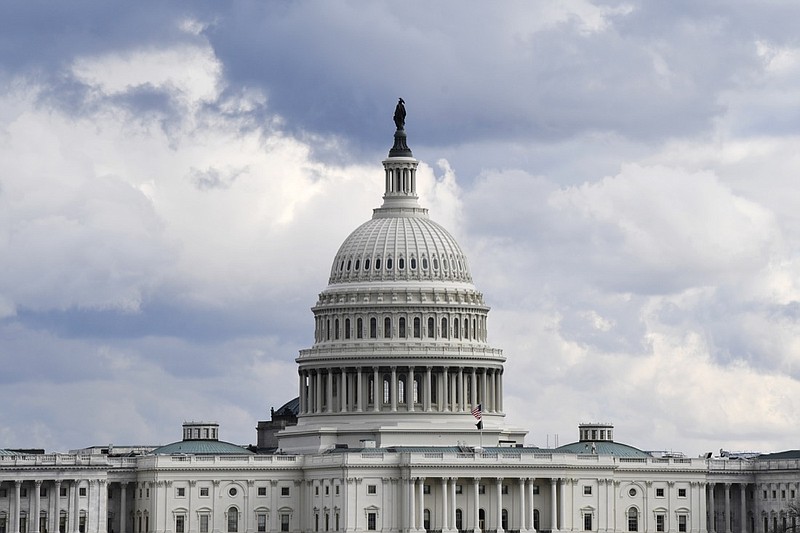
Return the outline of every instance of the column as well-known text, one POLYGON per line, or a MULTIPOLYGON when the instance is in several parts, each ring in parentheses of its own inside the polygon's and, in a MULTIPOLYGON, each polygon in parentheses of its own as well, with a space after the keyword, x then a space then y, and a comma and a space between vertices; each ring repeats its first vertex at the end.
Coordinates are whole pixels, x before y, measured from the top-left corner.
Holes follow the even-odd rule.
POLYGON ((464 384, 463 367, 459 367, 458 372, 456 391, 457 391, 457 395, 458 411, 462 412, 465 410, 464 405, 465 398, 464 389, 464 384))
POLYGON ((477 395, 477 375, 476 370, 473 366, 471 376, 470 390, 471 404, 469 407, 470 409, 479 403, 477 395))
POLYGON ((442 530, 447 532, 450 528, 449 522, 448 501, 448 478, 444 477, 440 480, 441 482, 442 498, 442 510, 441 508, 442 516, 442 530))
POLYGON ((79 501, 79 484, 78 480, 73 480, 70 482, 69 493, 69 501, 72 505, 72 509, 68 511, 68 519, 67 530, 77 533, 78 529, 79 501))
MULTIPOLYGON (((457 478, 453 477, 455 478, 450 478, 450 503, 451 501, 450 510, 450 515, 449 522, 451 531, 456 531, 456 519, 455 515, 457 506, 456 505, 456 484, 457 478)), ((466 517, 462 514, 462 529, 464 526, 464 522, 466 521, 466 517)))
POLYGON ((34 533, 38 533, 40 530, 39 524, 41 507, 41 490, 42 480, 34 480, 34 485, 31 506, 31 515, 28 521, 28 531, 34 533))
POLYGON ((502 526, 502 510, 503 506, 502 501, 502 484, 503 478, 497 478, 496 481, 496 529, 498 533, 503 533, 504 530, 502 526))
POLYGON ((490 408, 487 401, 487 370, 489 369, 484 369, 481 375, 482 377, 482 381, 481 392, 479 400, 482 405, 483 409, 487 412, 489 412, 490 408))
POLYGON ((708 531, 711 533, 716 533, 715 514, 715 508, 714 493, 715 483, 708 483, 708 507, 709 511, 708 518, 708 531))
POLYGON ((479 510, 480 506, 479 497, 479 478, 473 478, 473 484, 474 506, 474 531, 479 533, 480 531, 479 510))
POLYGON ((522 532, 527 530, 526 519, 526 484, 524 478, 519 478, 519 528, 522 532))
POLYGON ((330 413, 334 411, 333 404, 333 377, 332 370, 328 369, 326 376, 327 383, 326 384, 326 393, 325 397, 326 401, 326 412, 330 413))
POLYGON ((317 369, 314 374, 315 388, 315 413, 322 413, 322 374, 321 369, 317 369))
POLYGON ((503 375, 502 371, 497 372, 499 376, 498 383, 498 397, 497 412, 503 412, 503 378, 502 380, 503 375))
POLYGON ((423 519, 424 513, 424 488, 425 478, 420 477, 418 481, 419 486, 418 490, 418 494, 417 523, 419 529, 424 529, 424 523, 423 519))
MULTIPOLYGON (((397 402, 398 398, 397 396, 398 382, 396 372, 396 367, 392 366, 391 369, 390 398, 391 396, 391 409, 393 412, 397 410, 397 402)), ((408 394, 407 390, 403 391, 408 394)))
POLYGON ((727 533, 731 533, 731 529, 730 524, 731 520, 730 507, 730 491, 731 483, 724 483, 724 522, 725 522, 723 531, 727 533))
MULTIPOLYGON (((93 533, 97 530, 95 523, 97 519, 96 515, 92 517, 92 502, 97 490, 97 479, 90 479, 88 482, 86 508, 86 526, 85 531, 88 533, 93 533)), ((155 516, 156 512, 152 514, 155 516)))
POLYGON ((557 494, 557 484, 558 480, 555 478, 551 478, 550 483, 551 481, 551 531, 558 531, 558 517, 557 494))
POLYGON ((363 379, 363 372, 361 368, 356 368, 357 384, 357 406, 356 411, 360 413, 363 411, 365 392, 364 394, 363 379))
POLYGON ((407 394, 408 411, 413 412, 414 410, 414 368, 409 366, 408 374, 406 396, 407 394))
MULTIPOLYGON (((60 514, 61 510, 60 506, 61 480, 54 480, 53 507, 53 511, 54 517, 50 521, 54 526, 50 529, 54 533, 59 533, 60 514)), ((125 533, 123 530, 121 533, 125 533)), ((67 533, 66 531, 63 533, 67 533)))
POLYGON ((348 396, 347 376, 346 369, 342 368, 340 373, 338 374, 339 378, 340 412, 348 412, 348 406, 347 402, 348 396))
POLYGON ((449 381, 449 377, 448 368, 444 366, 443 370, 442 379, 441 396, 439 401, 442 406, 441 410, 446 411, 450 411, 449 381))
POLYGON ((373 367, 374 372, 373 385, 373 401, 374 399, 373 411, 377 412, 379 410, 382 398, 381 395, 381 390, 379 386, 379 371, 378 367, 373 367))
POLYGON ((416 486, 416 479, 410 476, 408 486, 408 517, 409 531, 413 532, 417 530, 416 525, 416 519, 415 506, 416 494, 415 490, 416 486))
POLYGON ((534 524, 534 515, 535 503, 534 499, 535 497, 534 492, 535 478, 528 479, 528 490, 529 496, 528 503, 529 501, 528 510, 528 527, 529 531, 535 532, 536 530, 534 524))
POLYGON ((304 414, 306 409, 305 388, 305 373, 301 369, 298 373, 299 391, 299 414, 304 414))
POLYGON ((746 520, 746 483, 740 483, 740 515, 741 533, 747 533, 748 526, 746 520))
POLYGON ((120 482, 120 489, 120 529, 119 533, 127 533, 127 497, 126 492, 127 486, 127 482, 120 482))
POLYGON ((98 529, 99 533, 107 533, 107 516, 108 486, 106 480, 98 480, 98 529))
POLYGON ((429 365, 426 369, 426 382, 424 400, 423 398, 425 411, 430 412, 432 408, 431 402, 432 382, 432 369, 429 365))
POLYGON ((18 480, 14 482, 15 491, 14 496, 14 511, 12 517, 11 531, 14 533, 20 533, 20 496, 21 486, 22 482, 18 480))

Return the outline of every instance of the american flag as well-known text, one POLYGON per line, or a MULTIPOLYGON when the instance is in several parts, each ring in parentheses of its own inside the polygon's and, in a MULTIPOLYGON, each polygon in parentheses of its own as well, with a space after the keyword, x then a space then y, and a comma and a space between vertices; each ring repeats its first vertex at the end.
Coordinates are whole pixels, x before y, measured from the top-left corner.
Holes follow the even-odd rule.
POLYGON ((482 420, 482 408, 481 404, 477 404, 476 406, 472 408, 471 413, 478 421, 482 420))

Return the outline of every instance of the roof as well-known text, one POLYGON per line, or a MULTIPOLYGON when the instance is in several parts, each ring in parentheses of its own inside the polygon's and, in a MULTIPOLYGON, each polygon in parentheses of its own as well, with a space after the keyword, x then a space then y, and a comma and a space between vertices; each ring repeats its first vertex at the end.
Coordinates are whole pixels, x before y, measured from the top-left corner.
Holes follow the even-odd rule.
POLYGON ((757 460, 772 460, 795 459, 800 459, 800 450, 789 450, 785 451, 766 454, 761 454, 756 457, 757 460))
POLYGON ((15 456, 22 455, 19 453, 11 450, 1 449, 0 450, 0 456, 15 456))
POLYGON ((186 455, 250 455, 254 453, 241 446, 222 441, 205 439, 203 440, 185 440, 165 445, 156 449, 151 452, 152 454, 161 455, 188 454, 186 455))
POLYGON ((299 413, 299 397, 296 397, 275 410, 273 414, 283 416, 288 415, 292 415, 297 416, 299 413))
POLYGON ((561 446, 552 450, 553 453, 564 453, 587 454, 595 453, 598 455, 611 455, 620 457, 646 458, 651 456, 647 453, 637 448, 624 444, 611 441, 580 441, 561 446))

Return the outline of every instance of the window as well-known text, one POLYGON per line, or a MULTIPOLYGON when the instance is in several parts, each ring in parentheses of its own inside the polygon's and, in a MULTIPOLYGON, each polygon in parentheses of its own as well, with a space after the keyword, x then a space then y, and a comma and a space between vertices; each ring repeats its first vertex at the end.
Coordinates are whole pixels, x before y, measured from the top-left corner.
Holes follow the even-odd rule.
POLYGON ((386 259, 386 269, 388 270, 392 270, 393 266, 393 261, 391 257, 386 259))
POLYGON ((664 488, 656 488, 656 497, 661 498, 663 498, 665 494, 664 488))
POLYGON ((630 488, 628 492, 630 497, 635 497, 637 493, 636 489, 634 488, 630 488))
POLYGON ((429 317, 427 323, 427 334, 428 338, 434 338, 435 334, 435 325, 433 317, 429 317))
POLYGON ((176 515, 175 518, 175 533, 184 533, 185 531, 185 516, 183 515, 176 515))
POLYGON ((534 496, 539 494, 539 486, 537 485, 532 486, 534 496))
POLYGON ((459 484, 457 484, 455 488, 455 493, 458 494, 462 494, 463 492, 463 486, 459 484))
POLYGON ((350 339, 351 337, 351 322, 349 318, 348 318, 346 319, 345 320, 345 329, 344 333, 345 339, 350 339))
POLYGON ((586 496, 590 496, 592 493, 592 486, 583 486, 583 494, 586 496))
POLYGON ((209 515, 207 514, 202 514, 198 517, 200 518, 200 522, 199 529, 200 533, 209 533, 209 515))
POLYGON ((179 497, 185 497, 185 488, 183 487, 179 487, 177 488, 176 489, 176 496, 179 497))
POLYGON ((441 321, 441 337, 446 338, 448 337, 448 322, 447 318, 442 318, 441 321))
POLYGON ((66 533, 67 515, 66 511, 61 511, 60 514, 58 526, 58 533, 66 533))
POLYGON ((335 514, 335 530, 338 531, 339 531, 340 527, 340 516, 338 510, 335 514))
POLYGON ((62 497, 66 497, 68 493, 67 492, 67 488, 65 487, 61 487, 60 490, 60 496, 62 497))
POLYGON ((316 513, 314 515, 314 523, 315 521, 314 529, 315 531, 319 531, 319 515, 320 514, 316 513))
POLYGON ((285 514, 281 514, 281 532, 287 532, 289 531, 290 521, 290 516, 291 515, 283 513, 285 514))
POLYGON ((533 513, 533 525, 535 530, 538 531, 540 530, 540 514, 538 509, 534 509, 533 513))
POLYGON ((420 338, 421 336, 421 321, 419 317, 415 317, 413 321, 413 337, 416 338, 420 338))
POLYGON ((7 489, 0 489, 0 498, 6 498, 7 496, 7 489))
POLYGON ((370 268, 370 259, 368 258, 366 258, 364 262, 364 270, 369 270, 370 268))
POLYGON ((267 528, 266 530, 267 517, 265 513, 258 513, 257 516, 257 531, 260 532, 266 532, 267 528))
POLYGON ((334 336, 335 340, 339 340, 340 338, 340 323, 338 317, 334 322, 334 336))
POLYGON ((656 531, 659 532, 664 532, 665 530, 665 515, 660 513, 655 515, 656 521, 656 531))
MULTIPOLYGON (((335 495, 337 495, 337 497, 340 493, 340 487, 341 486, 337 485, 335 487, 335 495)), ((338 527, 337 528, 338 530, 338 527)))
POLYGON ((501 514, 501 523, 503 530, 508 530, 508 513, 507 509, 502 509, 501 514))
POLYGON ((228 492, 231 497, 235 497, 236 496, 238 492, 236 488, 235 487, 231 487, 228 492))
POLYGON ((227 514, 227 531, 230 533, 238 533, 238 522, 239 516, 238 509, 234 507, 229 507, 227 514))
POLYGON ((423 485, 423 494, 427 495, 431 494, 431 486, 429 485, 423 485))
POLYGON ((267 495, 267 491, 265 486, 261 486, 257 487, 257 495, 260 496, 265 496, 267 495))
MULTIPOLYGON (((85 533, 86 531, 86 516, 82 514, 79 518, 79 533, 85 533)), ((21 520, 20 533, 24 533, 25 529, 24 524, 22 524, 22 517, 21 520)))
POLYGON ((455 517, 455 521, 456 529, 460 531, 461 530, 463 530, 463 513, 461 509, 456 509, 455 517))
POLYGON ((356 322, 357 325, 356 330, 356 335, 358 339, 364 338, 363 337, 363 320, 362 318, 358 318, 356 322))
POLYGON ((590 513, 585 513, 583 516, 583 527, 584 531, 590 531, 593 529, 592 526, 592 514, 590 513))
POLYGON ((685 498, 687 494, 686 489, 684 488, 679 488, 678 491, 678 497, 681 498, 685 498))
POLYGON ((398 335, 401 339, 406 337, 406 319, 402 317, 400 317, 398 323, 398 335))
POLYGON ((373 531, 377 530, 377 515, 375 512, 371 512, 367 514, 368 522, 367 526, 368 525, 367 529, 371 531, 373 531))
POLYGON ((202 497, 208 497, 209 495, 209 488, 207 487, 200 487, 199 491, 199 495, 202 497))
POLYGON ((281 488, 281 496, 290 496, 290 487, 286 486, 282 487, 281 488))
POLYGON ((381 260, 380 258, 376 258, 375 261, 375 270, 380 270, 381 266, 381 260))
POLYGON ((507 485, 502 485, 501 488, 501 492, 503 495, 507 495, 509 490, 507 485))
POLYGON ((377 338, 377 322, 376 318, 371 318, 370 321, 370 338, 377 338))
POLYGON ((777 497, 777 492, 776 490, 772 490, 772 499, 776 499, 777 497))
POLYGON ((431 527, 430 516, 430 510, 428 509, 424 509, 423 514, 423 528, 427 531, 429 531, 431 527))
POLYGON ((367 494, 373 495, 377 494, 377 486, 373 484, 367 486, 367 494))
POLYGON ((422 260, 422 266, 423 270, 427 270, 428 268, 428 259, 425 257, 423 257, 422 260))
POLYGON ((314 487, 315 491, 315 496, 319 496, 319 486, 316 486, 314 487))
POLYGON ((485 494, 485 485, 482 484, 478 486, 478 494, 485 494))
MULTIPOLYGON (((45 486, 40 486, 40 497, 46 497, 47 495, 47 488, 43 487, 45 486)), ((111 490, 109 488, 109 495, 111 494, 111 490)))
POLYGON ((782 490, 781 491, 781 498, 784 499, 786 498, 786 490, 784 489, 782 490))
POLYGON ((384 338, 391 338, 391 318, 389 317, 385 317, 384 322, 384 338))
MULTIPOLYGON (((27 488, 23 487, 21 487, 20 490, 20 497, 22 498, 26 498, 28 494, 26 493, 28 492, 27 488)), ((85 488, 80 489, 83 491, 81 495, 85 495, 85 488)))
POLYGON ((325 515, 325 531, 329 531, 330 527, 330 516, 328 512, 326 512, 325 515))
MULTIPOLYGON (((27 516, 23 511, 20 515, 19 524, 19 533, 27 533, 27 516)), ((85 516, 82 516, 80 524, 80 533, 85 533, 85 516)))
POLYGON ((763 490, 763 499, 767 499, 767 490, 763 490))
POLYGON ((678 515, 678 529, 679 533, 686 533, 687 531, 687 516, 685 515, 678 515))
POLYGON ((324 487, 325 491, 324 491, 326 496, 329 495, 330 491, 330 487, 327 485, 324 487))
MULTIPOLYGON (((638 511, 634 508, 630 508, 627 513, 628 523, 628 532, 634 532, 638 531, 638 511)), ((632 491, 635 489, 631 489, 632 491)))
MULTIPOLYGON (((87 495, 87 490, 85 487, 81 487, 80 489, 79 487, 79 496, 83 496, 82 497, 87 495)), ((23 493, 20 495, 23 497, 27 494, 23 493)), ((24 489, 20 489, 24 492, 26 492, 26 490, 24 489)), ((148 496, 149 498, 149 494, 148 492, 148 496)), ((148 491, 149 493, 149 488, 148 491)))

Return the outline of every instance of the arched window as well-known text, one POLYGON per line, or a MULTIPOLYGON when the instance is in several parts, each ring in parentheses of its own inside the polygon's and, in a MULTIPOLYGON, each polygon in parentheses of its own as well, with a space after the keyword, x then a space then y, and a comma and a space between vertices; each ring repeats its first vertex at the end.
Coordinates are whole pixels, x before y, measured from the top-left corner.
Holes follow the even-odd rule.
POLYGON ((439 269, 439 265, 438 258, 434 257, 433 260, 433 268, 434 270, 438 270, 439 269))
POLYGON ((385 317, 384 322, 384 338, 391 338, 391 318, 389 317, 385 317))
POLYGON ((383 403, 387 405, 390 401, 390 382, 388 378, 384 377, 383 384, 383 403))
POLYGON ((405 267, 405 261, 402 257, 398 259, 398 268, 399 270, 403 270, 405 267))
POLYGON ((503 530, 508 530, 508 513, 507 509, 503 508, 501 514, 501 522, 503 530))
POLYGON ((463 513, 461 509, 456 509, 455 516, 455 521, 456 529, 460 531, 461 530, 463 530, 463 513))
POLYGON ((406 337, 406 320, 404 317, 400 317, 398 323, 398 335, 401 339, 406 337))
POLYGON ((463 334, 465 339, 469 339, 469 321, 466 317, 464 320, 463 330, 463 334))
POLYGON ((421 334, 421 321, 419 317, 415 317, 413 321, 413 337, 416 338, 420 338, 421 334))
POLYGON ((628 523, 628 532, 638 532, 638 510, 632 506, 628 511, 627 515, 628 523))
POLYGON ((368 258, 366 258, 364 262, 364 270, 367 271, 370 269, 370 259, 368 258))
POLYGON ((423 257, 422 260, 422 268, 423 270, 427 270, 428 268, 428 259, 425 257, 423 257))
POLYGON ((482 531, 486 530, 485 529, 485 519, 486 521, 485 514, 485 510, 481 508, 478 513, 478 528, 482 531))
POLYGON ((374 317, 370 319, 370 338, 377 338, 377 321, 374 317))
POLYGON ((431 403, 434 404, 438 402, 437 389, 437 382, 435 379, 431 381, 430 400, 431 403))
POLYGON ((375 270, 380 270, 381 266, 381 260, 380 258, 376 258, 375 261, 375 270))
POLYGON ((368 400, 367 398, 368 403, 374 404, 375 400, 375 382, 374 377, 370 375, 368 379, 368 400))
POLYGON ((424 509, 423 516, 423 524, 425 531, 429 531, 431 527, 430 520, 430 510, 428 509, 424 509))
POLYGON ((230 533, 237 533, 238 529, 239 513, 237 507, 229 507, 227 515, 227 531, 230 533))
POLYGON ((533 526, 536 531, 539 531, 540 527, 540 514, 538 509, 534 509, 533 520, 533 526))
POLYGON ((388 270, 392 270, 393 266, 393 260, 390 256, 386 261, 386 269, 388 270))
POLYGON ((358 271, 360 267, 360 259, 356 259, 355 264, 355 271, 358 271))
POLYGON ((356 327, 356 335, 358 339, 364 338, 363 337, 363 319, 361 318, 357 318, 356 327))
POLYGON ((414 381, 413 382, 413 402, 415 403, 419 403, 420 399, 419 398, 419 378, 415 377, 414 381))
POLYGON ((453 330, 453 334, 454 338, 459 338, 459 320, 457 319, 455 319, 453 325, 454 326, 453 330))
POLYGON ((349 271, 351 270, 352 262, 348 258, 346 270, 349 271))
POLYGON ((448 321, 446 317, 441 318, 441 337, 444 338, 448 338, 448 321))
POLYGON ((348 318, 346 319, 345 320, 345 330, 344 334, 346 340, 351 338, 351 322, 349 318, 348 318))
POLYGON ((406 402, 405 389, 405 382, 406 380, 404 376, 401 376, 398 380, 398 400, 401 404, 406 402))
POLYGON ((339 340, 340 336, 340 325, 338 317, 334 322, 335 338, 337 340, 339 340))
POLYGON ((427 336, 430 338, 434 338, 435 334, 435 324, 433 316, 428 318, 427 331, 427 336))
POLYGON ((331 326, 330 319, 327 319, 326 322, 326 340, 330 340, 331 335, 331 326))

